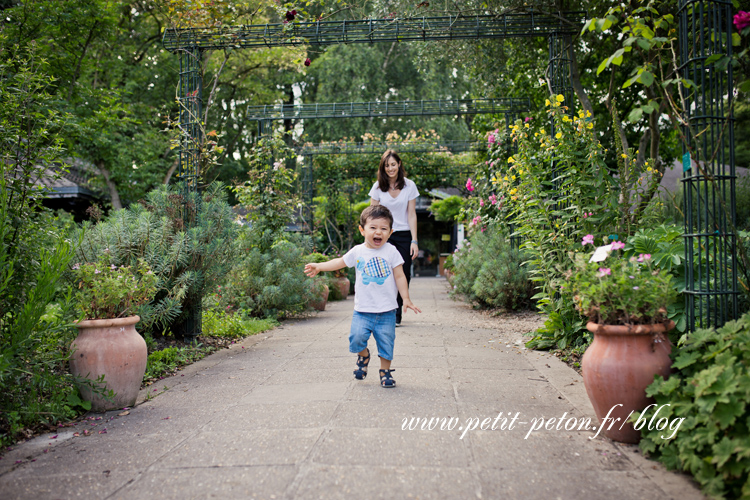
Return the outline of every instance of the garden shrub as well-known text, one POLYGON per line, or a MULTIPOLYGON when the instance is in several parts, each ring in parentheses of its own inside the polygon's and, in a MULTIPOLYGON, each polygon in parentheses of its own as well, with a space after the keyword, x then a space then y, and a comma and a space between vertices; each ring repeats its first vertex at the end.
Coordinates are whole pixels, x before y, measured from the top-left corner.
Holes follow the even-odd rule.
POLYGON ((642 428, 641 449, 665 464, 668 468, 690 472, 701 485, 704 493, 713 498, 750 498, 750 348, 750 312, 738 320, 727 323, 719 329, 701 329, 682 337, 678 349, 673 354, 672 375, 666 380, 659 376, 647 389, 647 395, 655 398, 657 405, 633 416, 653 423, 642 428), (661 419, 671 422, 684 418, 676 432, 660 430, 656 427, 661 419))
POLYGON ((433 200, 430 206, 430 211, 433 213, 435 220, 440 221, 455 222, 460 215, 465 202, 463 197, 453 195, 441 200, 433 200))
POLYGON ((233 242, 236 236, 238 225, 234 222, 235 216, 226 201, 227 193, 222 183, 214 183, 203 189, 201 194, 184 195, 177 188, 162 186, 148 193, 145 199, 126 209, 120 210, 93 225, 85 222, 82 228, 83 241, 77 251, 78 263, 95 262, 100 255, 108 255, 108 260, 115 266, 135 266, 143 258, 158 278, 155 300, 138 311, 141 316, 141 329, 170 329, 175 333, 183 335, 183 324, 204 295, 213 292, 235 262, 233 242))
POLYGON ((0 62, 0 126, 2 133, 0 140, 0 388, 0 446, 10 444, 23 435, 25 429, 73 417, 84 408, 66 368, 69 347, 76 331, 70 327, 75 315, 70 288, 60 281, 73 256, 73 246, 53 214, 42 206, 44 191, 40 189, 38 181, 49 184, 62 175, 61 158, 64 150, 60 133, 66 123, 67 118, 49 107, 48 87, 54 84, 46 73, 46 67, 32 43, 27 51, 13 47, 14 59, 10 61, 6 52, 0 62))
POLYGON ((496 307, 510 310, 527 309, 533 304, 534 286, 528 277, 527 269, 522 266, 523 259, 520 251, 512 249, 505 236, 498 231, 476 232, 465 246, 453 254, 454 270, 455 274, 452 279, 453 289, 452 293, 463 295, 471 302, 483 307, 496 307))
MULTIPOLYGON (((487 133, 489 158, 478 166, 472 179, 467 180, 466 189, 473 194, 466 214, 471 227, 484 228, 488 231, 508 226, 519 240, 526 255, 529 275, 539 288, 536 298, 539 310, 548 316, 548 320, 527 345, 534 348, 565 347, 586 344, 588 337, 583 323, 565 286, 564 274, 572 265, 569 253, 580 251, 583 237, 590 234, 598 240, 605 238, 625 240, 645 222, 652 202, 652 193, 660 178, 654 169, 652 160, 640 162, 634 149, 625 151, 617 145, 616 166, 606 162, 607 150, 599 141, 595 133, 591 115, 584 111, 571 114, 563 95, 556 95, 546 101, 546 112, 554 122, 554 136, 544 129, 519 121, 511 127, 510 140, 500 129, 487 133)), ((613 120, 619 125, 616 113, 613 120)))
POLYGON ((230 313, 220 310, 204 309, 203 314, 202 331, 203 335, 208 336, 237 339, 256 334, 270 329, 278 325, 277 321, 273 319, 264 319, 250 318, 241 312, 235 313, 230 313))
POLYGON ((145 382, 174 374, 177 369, 181 367, 195 362, 210 354, 213 348, 197 345, 195 346, 170 347, 150 353, 148 356, 147 365, 143 380, 145 382))
POLYGON ((304 311, 312 293, 312 280, 304 275, 304 255, 310 252, 312 244, 309 237, 290 235, 276 241, 267 251, 263 251, 253 243, 260 237, 255 230, 245 230, 238 243, 242 257, 228 274, 222 289, 220 304, 225 309, 233 311, 243 311, 248 315, 254 317, 279 319, 292 316, 304 311))

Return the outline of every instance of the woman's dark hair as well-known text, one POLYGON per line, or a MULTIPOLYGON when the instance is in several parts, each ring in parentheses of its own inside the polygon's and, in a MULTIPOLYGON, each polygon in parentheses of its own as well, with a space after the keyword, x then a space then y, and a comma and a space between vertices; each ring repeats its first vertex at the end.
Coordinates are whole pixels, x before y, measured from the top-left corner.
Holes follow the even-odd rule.
POLYGON ((396 160, 399 165, 399 168, 396 183, 396 188, 400 190, 405 187, 405 173, 401 159, 395 151, 388 149, 383 154, 380 161, 378 172, 378 182, 380 190, 385 193, 389 191, 389 181, 388 176, 385 170, 388 161, 391 157, 396 160))

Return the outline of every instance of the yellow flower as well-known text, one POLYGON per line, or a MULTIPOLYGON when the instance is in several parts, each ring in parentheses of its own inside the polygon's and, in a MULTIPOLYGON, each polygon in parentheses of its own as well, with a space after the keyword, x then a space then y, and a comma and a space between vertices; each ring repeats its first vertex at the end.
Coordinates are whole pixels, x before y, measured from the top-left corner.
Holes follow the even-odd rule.
POLYGON ((560 139, 562 137, 562 133, 560 132, 559 132, 554 136, 558 139, 560 139))
POLYGON ((587 126, 588 129, 593 129, 593 125, 592 123, 588 123, 587 126))
POLYGON ((513 156, 510 156, 507 161, 508 163, 512 163, 515 162, 515 158, 514 160, 513 156))
POLYGON ((586 117, 590 117, 591 115, 590 111, 587 110, 586 113, 586 117))
POLYGON ((546 106, 549 106, 551 103, 549 99, 546 99, 545 102, 546 106))
POLYGON ((538 138, 539 133, 538 132, 534 134, 536 138, 537 136, 538 138))
POLYGON ((651 166, 650 168, 649 166, 647 169, 648 172, 651 172, 652 170, 651 166))
POLYGON ((525 127, 526 128, 530 128, 529 124, 528 123, 524 125, 525 127))
POLYGON ((512 175, 511 178, 511 180, 516 180, 516 176, 514 175, 512 175))
POLYGON ((622 155, 621 153, 621 156, 622 158, 627 159, 627 155, 623 153, 622 155))
POLYGON ((506 181, 508 181, 509 180, 507 176, 505 176, 504 179, 506 181))
POLYGON ((584 114, 583 110, 579 110, 578 114, 579 118, 584 118, 584 114))
POLYGON ((564 96, 562 94, 558 94, 556 97, 557 102, 562 103, 564 100, 564 96))

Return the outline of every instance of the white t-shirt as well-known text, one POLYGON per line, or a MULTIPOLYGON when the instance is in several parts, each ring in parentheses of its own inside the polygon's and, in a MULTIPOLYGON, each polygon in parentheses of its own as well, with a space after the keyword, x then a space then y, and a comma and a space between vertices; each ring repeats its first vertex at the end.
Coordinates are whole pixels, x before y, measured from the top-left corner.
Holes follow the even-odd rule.
POLYGON ((369 193, 370 197, 389 209, 394 217, 393 228, 394 231, 410 230, 408 219, 408 202, 418 197, 419 193, 415 183, 409 179, 405 179, 405 185, 397 197, 393 198, 388 192, 384 192, 380 190, 378 181, 375 183, 369 193))
POLYGON ((378 313, 387 312, 397 308, 397 288, 393 273, 393 268, 404 263, 403 259, 396 248, 391 243, 387 243, 378 249, 367 248, 364 244, 356 245, 343 256, 344 263, 349 267, 356 267, 355 297, 354 308, 357 312, 378 313))

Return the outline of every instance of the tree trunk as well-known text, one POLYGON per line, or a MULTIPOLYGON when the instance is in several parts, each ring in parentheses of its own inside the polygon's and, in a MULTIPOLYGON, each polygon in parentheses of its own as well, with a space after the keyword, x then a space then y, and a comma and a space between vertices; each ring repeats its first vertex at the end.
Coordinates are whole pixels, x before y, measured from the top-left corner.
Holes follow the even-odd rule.
POLYGON ((112 207, 115 211, 123 208, 117 189, 116 184, 112 181, 110 173, 106 168, 105 169, 102 163, 96 166, 104 178, 110 194, 112 207))
POLYGON ((169 182, 172 176, 178 167, 180 162, 179 157, 173 162, 173 163, 166 174, 164 179, 162 183, 166 185, 170 183, 169 182))

